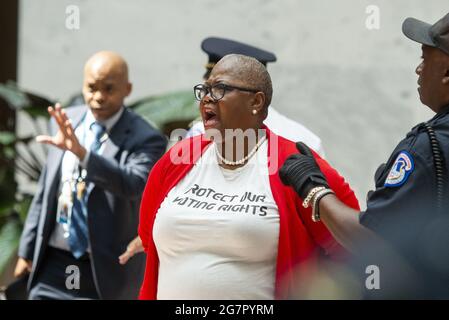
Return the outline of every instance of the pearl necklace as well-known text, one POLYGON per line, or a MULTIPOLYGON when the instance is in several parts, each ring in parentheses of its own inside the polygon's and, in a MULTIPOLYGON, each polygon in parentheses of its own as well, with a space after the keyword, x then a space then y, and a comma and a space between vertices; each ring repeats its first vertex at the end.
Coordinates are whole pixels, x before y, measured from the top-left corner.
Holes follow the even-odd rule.
POLYGON ((266 139, 266 136, 261 137, 255 146, 248 154, 248 155, 241 159, 236 161, 232 161, 228 160, 223 157, 218 149, 216 142, 215 144, 214 142, 215 146, 216 153, 218 157, 224 164, 229 165, 235 166, 243 164, 245 162, 253 156, 266 139))

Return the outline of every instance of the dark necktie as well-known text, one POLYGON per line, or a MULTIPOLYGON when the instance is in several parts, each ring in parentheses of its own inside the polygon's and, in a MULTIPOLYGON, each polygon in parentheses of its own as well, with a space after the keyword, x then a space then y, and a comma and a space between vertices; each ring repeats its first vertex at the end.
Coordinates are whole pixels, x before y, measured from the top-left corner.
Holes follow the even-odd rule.
MULTIPOLYGON (((77 259, 83 256, 87 249, 88 245, 87 207, 87 192, 85 192, 86 181, 76 181, 74 190, 72 191, 73 203, 71 218, 70 222, 68 242, 73 255, 77 259), (84 184, 83 192, 79 193, 80 185, 78 184, 84 184)), ((91 130, 94 134, 94 140, 90 148, 91 152, 98 153, 101 146, 101 138, 106 131, 104 126, 96 122, 91 125, 91 130)))

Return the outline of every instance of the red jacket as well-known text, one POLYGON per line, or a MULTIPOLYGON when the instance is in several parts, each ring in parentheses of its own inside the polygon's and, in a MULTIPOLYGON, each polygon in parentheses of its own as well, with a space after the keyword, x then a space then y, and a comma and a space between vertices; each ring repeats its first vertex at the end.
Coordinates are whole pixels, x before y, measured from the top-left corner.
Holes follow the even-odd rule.
MULTIPOLYGON (((275 173, 269 176, 271 190, 279 211, 279 235, 276 273, 275 294, 276 299, 287 299, 294 289, 294 285, 307 277, 305 269, 310 271, 317 259, 320 250, 324 249, 327 254, 332 255, 344 250, 334 239, 322 222, 314 223, 311 218, 311 208, 303 209, 301 200, 291 187, 287 187, 283 185, 278 174, 278 170, 290 154, 298 153, 294 142, 278 136, 267 129, 268 151, 269 164, 277 161, 275 173), (278 150, 273 150, 272 143, 278 139, 278 150)), ((156 299, 157 295, 158 271, 159 263, 157 251, 152 236, 153 225, 157 211, 169 192, 191 169, 194 163, 198 160, 210 141, 202 139, 203 135, 180 141, 166 153, 154 166, 149 176, 142 199, 140 213, 139 235, 147 254, 147 259, 144 279, 140 292, 139 299, 156 299), (175 164, 173 159, 183 161, 175 164)), ((358 202, 353 192, 343 178, 324 160, 314 153, 317 162, 331 187, 342 202, 359 211, 358 202)))

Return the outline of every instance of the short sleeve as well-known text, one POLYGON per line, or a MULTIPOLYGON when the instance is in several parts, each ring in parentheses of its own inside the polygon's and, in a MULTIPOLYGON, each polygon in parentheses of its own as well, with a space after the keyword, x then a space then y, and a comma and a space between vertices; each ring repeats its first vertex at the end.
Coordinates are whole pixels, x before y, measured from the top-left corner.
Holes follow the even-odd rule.
POLYGON ((376 190, 369 195, 366 211, 361 213, 360 218, 361 224, 377 233, 381 234, 387 232, 402 232, 406 235, 409 224, 418 224, 425 220, 425 214, 434 208, 435 202, 433 198, 435 194, 435 180, 433 166, 433 162, 426 159, 416 152, 401 151, 398 155, 392 165, 387 170, 377 185, 376 190), (411 161, 412 168, 407 172, 406 165, 401 162, 403 157, 411 161), (392 228, 401 228, 401 230, 393 230, 392 228))

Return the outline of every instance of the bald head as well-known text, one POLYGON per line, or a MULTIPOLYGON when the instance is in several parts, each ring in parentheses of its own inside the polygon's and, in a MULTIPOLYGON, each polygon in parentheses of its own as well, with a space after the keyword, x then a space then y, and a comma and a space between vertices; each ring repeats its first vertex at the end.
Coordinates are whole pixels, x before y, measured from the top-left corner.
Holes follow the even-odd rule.
POLYGON ((126 61, 117 53, 109 51, 100 51, 89 58, 84 67, 83 95, 86 102, 97 120, 105 120, 113 116, 116 112, 120 110, 124 102, 124 98, 130 94, 132 86, 128 79, 128 67, 126 61))
POLYGON ((269 106, 271 102, 273 92, 271 78, 265 66, 256 59, 248 56, 237 54, 230 54, 223 57, 214 67, 214 69, 224 69, 234 78, 246 84, 249 88, 253 88, 259 90, 265 94, 265 107, 269 106))
POLYGON ((110 51, 100 51, 91 56, 86 63, 84 69, 84 73, 93 73, 98 76, 113 75, 121 77, 123 81, 128 81, 128 67, 126 61, 118 54, 114 52, 110 51))

